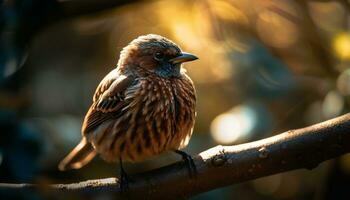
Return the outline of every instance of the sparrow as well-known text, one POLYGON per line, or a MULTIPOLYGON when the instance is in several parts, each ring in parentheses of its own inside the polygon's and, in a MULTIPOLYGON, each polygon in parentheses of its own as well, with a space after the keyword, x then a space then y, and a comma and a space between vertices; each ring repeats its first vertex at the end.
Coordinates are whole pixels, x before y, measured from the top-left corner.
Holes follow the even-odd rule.
POLYGON ((154 34, 140 36, 129 43, 121 52, 117 67, 105 76, 99 84, 93 96, 93 101, 84 119, 82 127, 82 138, 80 142, 59 164, 59 170, 78 169, 87 164, 98 154, 107 162, 120 162, 121 168, 121 181, 125 180, 126 174, 122 165, 122 161, 137 162, 142 161, 165 152, 170 151, 180 154, 188 166, 190 171, 196 171, 191 155, 179 150, 187 146, 192 135, 195 121, 196 94, 194 84, 183 67, 183 63, 198 59, 195 55, 181 51, 179 46, 167 38, 154 34))

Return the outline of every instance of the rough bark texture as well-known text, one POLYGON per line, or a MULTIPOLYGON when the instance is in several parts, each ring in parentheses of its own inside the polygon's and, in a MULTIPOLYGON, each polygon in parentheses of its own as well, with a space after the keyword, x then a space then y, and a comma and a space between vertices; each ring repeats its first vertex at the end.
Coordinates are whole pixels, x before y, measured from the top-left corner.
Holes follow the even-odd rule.
POLYGON ((197 178, 189 178, 187 169, 183 162, 179 162, 160 168, 140 174, 132 175, 132 182, 130 182, 128 191, 122 193, 119 189, 119 183, 117 178, 111 178, 85 181, 81 183, 49 185, 47 186, 27 184, 0 184, 0 192, 4 192, 45 191, 49 194, 62 195, 69 193, 78 193, 84 195, 93 195, 110 193, 116 197, 138 199, 155 199, 168 198, 178 199, 190 197, 197 194, 217 188, 250 180, 282 172, 303 168, 312 169, 322 162, 350 152, 350 113, 349 114, 305 128, 295 130, 291 130, 269 138, 249 143, 233 146, 217 146, 201 153, 193 158, 194 159, 198 172, 197 178))

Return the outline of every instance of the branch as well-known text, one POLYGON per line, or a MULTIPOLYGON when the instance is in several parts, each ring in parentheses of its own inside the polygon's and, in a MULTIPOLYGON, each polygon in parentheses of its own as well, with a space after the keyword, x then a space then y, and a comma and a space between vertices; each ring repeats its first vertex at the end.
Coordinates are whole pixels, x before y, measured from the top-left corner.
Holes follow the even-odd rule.
POLYGON ((110 193, 116 197, 138 199, 158 199, 171 197, 175 199, 188 197, 217 188, 287 171, 304 168, 308 169, 312 169, 322 162, 339 156, 346 153, 350 152, 350 113, 337 118, 308 127, 295 130, 291 130, 281 134, 261 140, 249 143, 233 146, 217 146, 201 153, 194 158, 195 163, 198 171, 198 176, 194 179, 189 178, 187 169, 182 161, 167 166, 143 173, 130 176, 132 180, 129 184, 129 190, 123 193, 119 189, 119 183, 117 178, 111 178, 87 181, 78 183, 50 185, 45 187, 31 184, 0 184, 0 192, 15 193, 26 191, 49 191, 49 194, 61 195, 72 192, 84 195, 93 195, 110 193))

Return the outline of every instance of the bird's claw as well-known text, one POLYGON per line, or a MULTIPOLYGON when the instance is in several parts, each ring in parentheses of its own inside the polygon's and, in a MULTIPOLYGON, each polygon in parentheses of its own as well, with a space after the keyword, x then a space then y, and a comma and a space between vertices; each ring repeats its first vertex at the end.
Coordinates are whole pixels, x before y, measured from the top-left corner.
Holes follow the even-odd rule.
POLYGON ((120 157, 120 175, 119 182, 120 190, 123 194, 124 193, 129 189, 129 180, 130 180, 128 176, 123 167, 122 159, 120 157))
POLYGON ((197 177, 197 169, 193 159, 190 155, 185 152, 179 150, 175 150, 175 154, 176 153, 182 156, 182 158, 184 161, 188 169, 190 178, 194 178, 197 177))
POLYGON ((120 190, 122 193, 126 192, 129 188, 129 178, 127 174, 126 173, 123 168, 121 168, 119 181, 120 189, 120 190))

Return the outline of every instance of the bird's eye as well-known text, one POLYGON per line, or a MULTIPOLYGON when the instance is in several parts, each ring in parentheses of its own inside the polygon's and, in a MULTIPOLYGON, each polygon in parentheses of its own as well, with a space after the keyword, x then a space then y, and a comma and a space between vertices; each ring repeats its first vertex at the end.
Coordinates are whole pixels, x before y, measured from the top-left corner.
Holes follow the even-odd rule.
POLYGON ((154 58, 159 61, 162 60, 164 56, 163 53, 159 52, 158 52, 154 54, 154 58))

